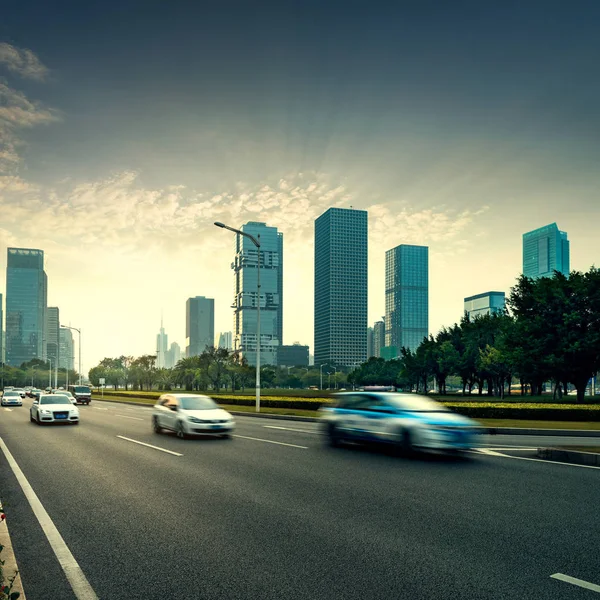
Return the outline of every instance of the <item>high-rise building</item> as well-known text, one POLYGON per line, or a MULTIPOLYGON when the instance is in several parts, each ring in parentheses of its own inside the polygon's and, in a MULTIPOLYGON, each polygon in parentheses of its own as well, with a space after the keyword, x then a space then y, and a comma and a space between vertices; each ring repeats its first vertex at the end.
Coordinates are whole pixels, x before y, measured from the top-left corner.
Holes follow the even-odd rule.
POLYGON ((175 342, 172 342, 169 349, 166 353, 166 361, 165 368, 174 368, 177 364, 181 358, 181 350, 179 344, 175 342))
POLYGON ((377 357, 381 357, 381 350, 385 345, 385 326, 384 317, 382 317, 382 320, 374 322, 373 333, 373 356, 377 357))
POLYGON ((566 232, 560 231, 556 223, 551 224, 523 234, 523 275, 535 279, 542 277, 552 277, 555 270, 567 276, 570 272, 570 244, 566 232))
POLYGON ((309 346, 296 343, 292 345, 281 345, 278 347, 277 358, 277 366, 286 367, 292 367, 296 366, 301 367, 308 367, 309 363, 309 346))
POLYGON ((503 292, 492 291, 464 298, 464 310, 468 315, 469 319, 473 319, 479 315, 484 315, 498 313, 503 311, 505 306, 505 293, 503 292))
POLYGON ((315 220, 314 329, 314 347, 315 365, 325 364, 352 367, 367 360, 367 314, 368 292, 367 270, 368 248, 368 213, 363 210, 330 208, 315 220))
POLYGON ((386 252, 385 293, 386 310, 385 323, 385 346, 395 348, 398 356, 402 347, 413 350, 417 348, 428 334, 428 247, 402 244, 386 252))
POLYGON ((4 350, 5 346, 4 341, 4 320, 3 313, 4 315, 3 306, 3 296, 4 295, 0 294, 0 363, 3 365, 5 362, 5 357, 4 350))
POLYGON ((367 359, 368 359, 375 356, 374 351, 374 328, 372 327, 368 327, 367 330, 367 359))
MULTIPOLYGON (((270 227, 260 222, 248 222, 240 229, 260 240, 260 339, 261 365, 277 365, 277 347, 282 343, 283 323, 283 234, 279 232, 276 227, 270 227)), ((237 235, 235 241, 235 260, 233 266, 235 276, 233 308, 234 312, 233 349, 240 352, 250 365, 256 365, 257 331, 257 297, 258 251, 252 241, 245 236, 237 235)))
POLYGON ((198 356, 202 354, 206 348, 214 346, 214 299, 207 298, 203 296, 196 296, 198 297, 188 299, 186 303, 186 357, 198 356))
POLYGON ((159 333, 157 336, 156 346, 157 358, 156 364, 158 368, 169 368, 167 365, 168 361, 167 357, 168 347, 168 336, 165 332, 163 325, 162 318, 161 319, 161 325, 159 333))
POLYGON ((232 334, 231 330, 226 332, 222 332, 219 334, 218 347, 223 348, 231 351, 233 347, 232 342, 232 334))
POLYGON ((47 356, 51 361, 51 368, 55 370, 60 359, 60 328, 59 307, 48 307, 46 313, 46 324, 47 346, 47 356))
POLYGON ((8 248, 7 264, 6 299, 6 361, 9 365, 18 366, 35 358, 46 360, 46 319, 47 297, 47 278, 44 268, 44 253, 40 249, 8 248))
POLYGON ((74 354, 74 342, 72 332, 70 329, 61 327, 59 331, 59 368, 63 369, 74 370, 75 359, 74 354))

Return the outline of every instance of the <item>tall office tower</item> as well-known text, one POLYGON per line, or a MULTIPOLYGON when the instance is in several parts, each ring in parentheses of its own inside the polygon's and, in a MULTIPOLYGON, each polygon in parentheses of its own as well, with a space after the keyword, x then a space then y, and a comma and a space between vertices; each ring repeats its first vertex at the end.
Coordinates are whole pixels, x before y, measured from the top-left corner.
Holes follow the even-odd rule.
POLYGON ((168 363, 167 368, 174 368, 181 359, 181 350, 179 344, 176 342, 172 342, 170 347, 167 353, 167 357, 168 363))
POLYGON ((218 347, 223 348, 228 350, 232 350, 232 331, 222 332, 219 335, 218 347))
POLYGON ((214 346, 214 299, 207 298, 202 296, 188 299, 186 303, 186 357, 198 356, 202 354, 206 348, 214 346))
POLYGON ((59 331, 59 368, 63 369, 74 370, 74 366, 75 362, 74 358, 74 344, 72 330, 61 327, 59 331))
POLYGON ((374 322, 373 333, 373 349, 375 357, 381 357, 381 350, 385 345, 385 326, 384 317, 382 317, 382 320, 374 322))
MULTIPOLYGON (((270 227, 260 222, 248 222, 240 229, 260 240, 260 342, 261 365, 277 365, 277 347, 282 344, 283 318, 283 234, 278 232, 277 227, 270 227)), ((235 259, 233 265, 235 279, 234 288, 234 316, 233 349, 238 350, 250 365, 256 365, 257 331, 257 294, 258 254, 256 246, 245 236, 237 235, 235 241, 235 259)))
POLYGON ((386 252, 386 289, 385 346, 395 350, 398 356, 402 347, 415 350, 428 335, 428 246, 400 245, 386 252))
POLYGON ((325 364, 352 367, 365 361, 367 357, 367 314, 368 292, 367 270, 368 248, 368 213, 363 210, 330 208, 315 220, 314 339, 315 365, 325 364))
POLYGON ((156 361, 157 368, 169 368, 167 363, 168 363, 167 353, 168 351, 168 336, 165 332, 163 325, 162 318, 161 319, 161 325, 160 329, 159 334, 157 334, 156 348, 157 356, 157 363, 156 361))
POLYGON ((375 356, 374 349, 374 328, 372 327, 368 327, 367 330, 367 359, 368 359, 375 356))
POLYGON ((523 275, 535 279, 542 277, 552 277, 555 270, 567 276, 570 272, 570 244, 566 232, 560 231, 556 223, 551 224, 523 234, 523 275))
POLYGON ((469 319, 473 319, 479 315, 483 315, 499 313, 503 311, 505 306, 505 293, 492 291, 464 298, 464 310, 468 315, 469 319))
POLYGON ((47 356, 51 361, 52 370, 56 368, 60 359, 60 330, 59 307, 48 307, 46 314, 47 355, 47 356))
POLYGON ((0 294, 0 362, 3 366, 5 362, 5 357, 4 350, 5 346, 4 341, 4 335, 3 302, 3 296, 4 295, 0 294))
POLYGON ((6 298, 6 363, 12 366, 18 366, 35 358, 46 360, 46 320, 47 298, 47 278, 44 268, 44 255, 43 250, 19 248, 8 248, 7 265, 6 298))

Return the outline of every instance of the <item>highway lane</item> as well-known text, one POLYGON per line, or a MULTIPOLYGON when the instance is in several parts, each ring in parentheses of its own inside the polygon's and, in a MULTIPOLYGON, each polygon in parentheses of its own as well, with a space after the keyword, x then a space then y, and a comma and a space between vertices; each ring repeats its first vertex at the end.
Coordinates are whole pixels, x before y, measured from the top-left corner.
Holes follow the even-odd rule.
MULTIPOLYGON (((549 577, 557 572, 598 583, 598 527, 595 508, 600 488, 600 471, 481 455, 466 461, 425 457, 411 460, 357 447, 337 450, 326 448, 315 424, 239 417, 237 435, 233 440, 180 440, 172 435, 154 435, 150 430, 149 408, 95 402, 89 407, 81 407, 82 423, 79 427, 39 427, 28 422, 27 408, 0 411, 0 433, 100 598, 389 598, 583 598, 592 593, 549 577), (119 435, 181 454, 177 456, 126 441, 119 435)), ((11 529, 28 599, 74 598, 6 463, 0 454, 0 492, 12 522, 11 529), (49 571, 48 577, 35 565, 39 559, 49 571)))

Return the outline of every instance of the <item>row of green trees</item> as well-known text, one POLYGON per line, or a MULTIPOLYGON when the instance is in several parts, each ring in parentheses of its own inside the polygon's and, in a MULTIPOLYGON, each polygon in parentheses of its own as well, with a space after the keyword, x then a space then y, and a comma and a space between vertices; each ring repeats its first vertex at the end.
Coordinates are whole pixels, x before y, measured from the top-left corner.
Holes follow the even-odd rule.
MULTIPOLYGON (((122 356, 117 358, 105 358, 89 372, 90 383, 95 386, 100 386, 100 379, 104 379, 106 384, 115 388, 146 390, 169 390, 179 387, 189 390, 219 390, 224 389, 241 390, 254 385, 256 373, 255 367, 249 366, 239 353, 220 348, 211 347, 206 349, 201 355, 181 359, 173 369, 156 368, 156 355, 146 355, 139 357, 122 356)), ((323 387, 342 388, 346 383, 347 376, 344 372, 330 368, 320 369, 301 367, 275 367, 267 365, 261 368, 261 387, 266 388, 304 388, 321 386, 321 374, 323 374, 323 387)))
MULTIPOLYGON (((0 367, 0 385, 18 387, 31 386, 44 389, 49 386, 54 386, 56 373, 54 367, 49 362, 38 359, 33 359, 17 367, 2 364, 0 367)), ((78 373, 73 370, 68 370, 59 368, 57 379, 58 386, 66 387, 67 381, 72 384, 78 382, 78 373)))
POLYGON ((402 347, 400 356, 396 360, 371 359, 350 374, 349 382, 360 385, 394 385, 406 390, 426 392, 433 381, 441 395, 446 393, 446 383, 449 377, 459 377, 464 394, 476 386, 480 395, 486 388, 489 395, 503 396, 511 391, 511 382, 519 381, 522 393, 540 394, 545 382, 552 382, 555 395, 560 397, 570 383, 576 388, 578 401, 583 401, 589 380, 600 370, 600 271, 593 267, 588 273, 572 272, 569 277, 557 272, 553 277, 534 280, 521 276, 507 300, 507 310, 500 314, 480 316, 471 321, 465 315, 459 323, 425 339, 414 352, 402 347))

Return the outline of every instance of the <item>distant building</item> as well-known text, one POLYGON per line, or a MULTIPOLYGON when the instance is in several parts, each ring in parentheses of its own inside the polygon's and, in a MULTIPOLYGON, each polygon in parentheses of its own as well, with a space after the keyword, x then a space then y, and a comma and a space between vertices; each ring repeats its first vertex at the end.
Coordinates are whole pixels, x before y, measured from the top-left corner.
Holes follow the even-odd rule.
POLYGON ((367 330, 367 359, 368 359, 375 356, 374 351, 374 328, 372 327, 368 327, 367 330))
MULTIPOLYGON (((261 222, 248 222, 241 227, 242 231, 260 240, 260 343, 261 365, 277 365, 277 347, 282 343, 283 323, 283 234, 279 232, 276 227, 270 227, 261 222)), ((249 365, 256 365, 257 333, 257 296, 258 252, 256 247, 250 239, 245 236, 237 235, 235 260, 233 266, 235 277, 233 309, 234 309, 233 350, 239 350, 249 365)))
POLYGON ((174 368, 177 364, 181 358, 181 350, 179 344, 175 342, 172 342, 170 347, 166 354, 166 363, 165 368, 174 368))
POLYGON ((48 307, 46 314, 46 325, 47 347, 47 356, 51 361, 52 370, 56 368, 60 359, 60 328, 59 307, 48 307))
POLYGON ((503 292, 492 291, 464 298, 464 310, 468 315, 469 319, 473 319, 479 315, 484 315, 498 313, 503 311, 505 306, 505 293, 503 292))
POLYGON ((167 366, 168 360, 167 356, 168 348, 168 336, 165 332, 161 318, 161 325, 160 329, 159 334, 157 334, 156 348, 157 356, 157 360, 156 364, 157 368, 170 368, 167 366))
POLYGON ((226 332, 222 332, 219 334, 218 347, 226 349, 231 351, 233 347, 232 340, 232 334, 231 330, 226 332))
POLYGON ((0 294, 0 363, 3 365, 5 362, 5 355, 4 350, 5 346, 4 339, 4 333, 3 300, 3 296, 4 295, 0 294))
POLYGON ((315 364, 326 364, 350 367, 367 360, 367 326, 368 281, 367 272, 368 250, 368 213, 363 210, 339 208, 330 208, 315 220, 314 320, 314 346, 315 364))
POLYGON ((381 350, 385 345, 385 323, 383 319, 374 323, 373 332, 373 356, 377 357, 381 357, 381 350))
POLYGON ((556 223, 551 224, 523 234, 523 275, 535 279, 542 277, 552 277, 555 270, 567 276, 570 272, 570 244, 566 232, 560 231, 556 223))
POLYGON ((402 244, 386 252, 385 292, 386 312, 385 322, 386 326, 385 338, 387 347, 406 348, 415 350, 428 335, 428 247, 402 244))
POLYGON ((309 363, 309 346, 297 344, 291 345, 279 345, 277 352, 277 365, 283 367, 291 367, 295 366, 304 367, 308 367, 309 363))
POLYGON ((46 319, 47 297, 47 276, 44 270, 44 252, 38 249, 8 248, 7 253, 6 308, 6 363, 12 366, 18 366, 35 358, 46 360, 46 319))
POLYGON ((214 346, 214 299, 207 298, 203 296, 196 296, 198 297, 188 299, 186 303, 186 357, 198 356, 202 354, 206 348, 214 346))
POLYGON ((382 348, 381 347, 380 357, 386 360, 391 360, 397 358, 399 355, 398 347, 394 346, 387 346, 382 348))
POLYGON ((74 344, 72 330, 61 327, 59 331, 59 368, 63 369, 74 370, 74 344))

